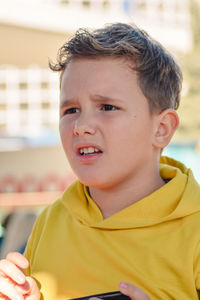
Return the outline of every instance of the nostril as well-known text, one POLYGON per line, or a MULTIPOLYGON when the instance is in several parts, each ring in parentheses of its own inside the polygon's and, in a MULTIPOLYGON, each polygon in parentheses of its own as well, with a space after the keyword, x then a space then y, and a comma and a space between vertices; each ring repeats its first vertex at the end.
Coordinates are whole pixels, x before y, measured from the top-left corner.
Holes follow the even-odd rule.
POLYGON ((74 132, 74 135, 79 136, 81 136, 85 134, 94 134, 95 132, 95 130, 91 127, 86 125, 78 126, 75 124, 73 132, 74 132))

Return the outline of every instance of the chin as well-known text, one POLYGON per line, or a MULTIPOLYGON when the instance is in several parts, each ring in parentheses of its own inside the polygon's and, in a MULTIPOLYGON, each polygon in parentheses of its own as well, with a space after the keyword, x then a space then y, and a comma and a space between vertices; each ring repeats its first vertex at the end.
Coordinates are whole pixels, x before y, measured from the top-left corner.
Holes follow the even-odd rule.
POLYGON ((78 168, 72 167, 72 164, 71 167, 74 173, 80 181, 83 184, 89 187, 92 187, 98 185, 101 181, 99 176, 100 175, 96 173, 98 172, 91 172, 91 170, 85 169, 81 169, 81 170, 78 168))
POLYGON ((96 178, 93 176, 80 176, 80 174, 76 174, 81 183, 88 187, 100 189, 105 187, 106 183, 105 180, 101 180, 98 176, 98 178, 96 178))
POLYGON ((112 189, 114 185, 113 183, 109 183, 109 181, 101 180, 99 179, 101 178, 99 178, 95 180, 94 178, 88 179, 90 178, 86 179, 79 178, 80 182, 86 186, 90 188, 101 190, 107 190, 112 189))
POLYGON ((100 188, 102 187, 102 183, 97 180, 94 180, 94 177, 93 179, 89 179, 81 178, 79 177, 80 182, 86 186, 88 187, 95 188, 100 188))

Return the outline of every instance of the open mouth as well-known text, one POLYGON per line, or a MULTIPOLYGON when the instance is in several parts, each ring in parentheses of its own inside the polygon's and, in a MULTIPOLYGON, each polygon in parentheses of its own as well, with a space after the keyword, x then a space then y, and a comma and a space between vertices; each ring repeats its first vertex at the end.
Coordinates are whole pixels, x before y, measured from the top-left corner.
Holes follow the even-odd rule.
POLYGON ((102 153, 102 151, 96 148, 92 147, 85 148, 84 146, 84 148, 80 148, 79 150, 79 154, 82 156, 87 155, 93 155, 98 153, 102 153))

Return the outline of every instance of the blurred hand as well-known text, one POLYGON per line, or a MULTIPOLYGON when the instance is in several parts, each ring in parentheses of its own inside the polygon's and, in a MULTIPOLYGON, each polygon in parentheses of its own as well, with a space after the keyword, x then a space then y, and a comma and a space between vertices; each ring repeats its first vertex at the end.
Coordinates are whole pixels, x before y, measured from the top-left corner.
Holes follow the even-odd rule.
MULTIPOLYGON (((142 290, 139 288, 129 283, 125 282, 120 282, 119 284, 119 288, 120 292, 130 297, 131 299, 132 300, 150 300, 149 296, 142 290)), ((92 297, 88 300, 101 300, 101 299, 96 297, 92 297)))
POLYGON ((25 276, 23 270, 27 268, 29 264, 26 258, 21 254, 16 252, 12 252, 7 255, 6 259, 0 260, 0 299, 4 299, 21 300, 40 300, 40 292, 35 280, 30 277, 25 276))
POLYGON ((119 284, 119 288, 120 292, 130 297, 131 299, 132 300, 150 300, 150 298, 144 291, 132 284, 125 282, 120 282, 119 284))

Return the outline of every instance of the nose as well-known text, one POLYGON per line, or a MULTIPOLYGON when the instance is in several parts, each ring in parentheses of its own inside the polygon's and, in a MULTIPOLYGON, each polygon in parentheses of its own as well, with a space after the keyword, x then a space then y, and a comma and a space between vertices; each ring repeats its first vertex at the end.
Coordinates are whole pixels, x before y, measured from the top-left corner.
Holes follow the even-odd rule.
POLYGON ((84 136, 86 134, 92 135, 95 134, 95 130, 92 126, 85 122, 86 123, 81 123, 77 120, 76 120, 74 125, 74 129, 73 132, 75 136, 84 136))

